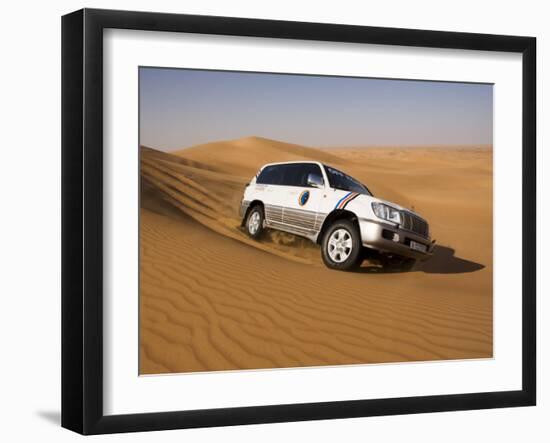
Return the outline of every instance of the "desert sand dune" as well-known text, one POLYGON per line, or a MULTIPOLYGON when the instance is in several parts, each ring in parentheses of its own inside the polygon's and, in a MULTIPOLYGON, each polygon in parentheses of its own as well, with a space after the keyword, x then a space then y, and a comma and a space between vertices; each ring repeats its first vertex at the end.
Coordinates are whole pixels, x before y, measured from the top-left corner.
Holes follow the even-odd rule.
POLYGON ((178 157, 218 166, 235 174, 241 172, 249 176, 255 174, 261 165, 271 162, 310 159, 339 165, 343 160, 338 156, 327 151, 258 137, 247 137, 240 140, 215 142, 196 146, 174 152, 178 157))
POLYGON ((233 141, 212 143, 169 153, 141 147, 140 320, 140 370, 142 374, 181 372, 492 357, 492 150, 486 147, 432 148, 315 149, 254 137, 233 141), (238 209, 244 186, 266 162, 314 159, 339 167, 367 184, 374 194, 405 206, 412 207, 428 218, 439 245, 432 260, 407 273, 382 273, 377 265, 367 263, 356 273, 330 271, 322 265, 318 246, 291 235, 273 231, 263 242, 252 241, 241 231, 238 209))

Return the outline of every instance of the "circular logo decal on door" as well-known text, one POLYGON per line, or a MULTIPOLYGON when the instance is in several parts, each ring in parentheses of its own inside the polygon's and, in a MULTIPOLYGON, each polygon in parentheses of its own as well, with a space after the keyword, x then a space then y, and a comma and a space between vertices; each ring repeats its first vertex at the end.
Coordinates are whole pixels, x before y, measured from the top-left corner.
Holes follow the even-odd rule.
POLYGON ((307 202, 309 198, 310 194, 311 193, 307 190, 306 190, 302 192, 299 197, 299 202, 300 206, 304 206, 307 202))

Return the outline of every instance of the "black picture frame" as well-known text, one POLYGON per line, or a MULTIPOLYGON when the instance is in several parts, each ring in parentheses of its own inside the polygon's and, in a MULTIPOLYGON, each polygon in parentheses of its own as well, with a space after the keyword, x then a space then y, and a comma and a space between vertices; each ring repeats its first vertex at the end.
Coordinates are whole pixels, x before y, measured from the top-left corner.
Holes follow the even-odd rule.
POLYGON ((525 37, 417 30, 221 17, 84 9, 63 16, 62 21, 62 426, 83 434, 94 434, 309 420, 493 408, 536 405, 536 83, 536 38, 525 37), (522 54, 523 77, 522 120, 523 195, 522 320, 522 389, 515 391, 467 393, 463 394, 263 406, 105 416, 103 410, 103 338, 102 334, 103 204, 103 110, 103 30, 108 28, 309 40, 510 52, 522 54))

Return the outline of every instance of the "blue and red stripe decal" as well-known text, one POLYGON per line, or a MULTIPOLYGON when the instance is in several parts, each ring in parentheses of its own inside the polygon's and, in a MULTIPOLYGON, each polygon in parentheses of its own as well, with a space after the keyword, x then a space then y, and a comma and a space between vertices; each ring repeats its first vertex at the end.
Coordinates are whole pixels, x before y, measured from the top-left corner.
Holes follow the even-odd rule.
POLYGON ((361 194, 354 192, 350 192, 347 194, 338 201, 335 207, 335 209, 345 209, 348 203, 349 203, 353 200, 358 196, 361 194))

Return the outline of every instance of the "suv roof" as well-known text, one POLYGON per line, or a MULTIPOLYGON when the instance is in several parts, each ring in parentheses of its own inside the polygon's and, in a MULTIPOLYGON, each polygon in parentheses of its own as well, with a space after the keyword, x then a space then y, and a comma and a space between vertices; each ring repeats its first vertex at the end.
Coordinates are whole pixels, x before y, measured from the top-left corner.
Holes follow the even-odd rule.
POLYGON ((295 161, 277 162, 264 164, 261 168, 262 169, 263 169, 268 166, 273 166, 289 164, 316 164, 320 166, 324 165, 320 162, 312 160, 301 160, 299 161, 295 161))

